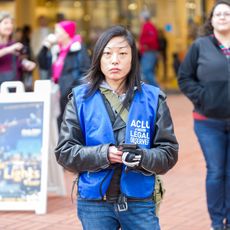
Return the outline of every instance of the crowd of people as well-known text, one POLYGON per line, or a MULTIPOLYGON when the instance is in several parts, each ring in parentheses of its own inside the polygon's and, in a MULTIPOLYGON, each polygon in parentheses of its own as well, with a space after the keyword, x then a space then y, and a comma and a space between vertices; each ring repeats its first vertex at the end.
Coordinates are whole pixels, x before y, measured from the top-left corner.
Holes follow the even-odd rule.
MULTIPOLYGON (((11 19, 11 27, 8 31, 8 35, 0 34, 1 39, 0 42, 1 48, 7 47, 10 43, 14 44, 21 43, 20 48, 18 44, 17 49, 18 53, 14 53, 17 59, 23 60, 26 59, 36 63, 39 74, 39 79, 51 79, 52 72, 48 71, 49 67, 48 66, 50 62, 41 61, 41 52, 44 46, 51 46, 47 48, 49 49, 51 57, 51 64, 57 58, 54 56, 58 54, 61 44, 54 36, 56 36, 55 31, 56 24, 66 20, 64 16, 60 19, 58 19, 53 28, 49 25, 49 21, 47 17, 41 14, 37 19, 36 27, 33 30, 30 25, 26 24, 21 27, 14 28, 13 19, 9 13, 5 12, 1 12, 0 20, 3 21, 0 26, 4 26, 5 22, 5 16, 11 19), (59 49, 54 49, 58 46, 59 44, 59 49), (6 38, 7 44, 5 41, 6 38)), ((163 29, 158 29, 151 21, 151 15, 149 10, 143 10, 140 15, 141 28, 139 37, 137 41, 138 45, 138 50, 141 63, 141 72, 142 74, 141 79, 149 84, 158 86, 156 74, 157 63, 162 59, 163 67, 163 74, 164 79, 167 79, 167 40, 163 29)), ((33 68, 28 69, 24 67, 17 71, 18 77, 11 80, 20 80, 24 82, 27 91, 31 91, 33 87, 33 79, 34 77, 32 72, 35 67, 33 64, 33 68)), ((93 46, 88 44, 88 48, 83 45, 84 49, 88 49, 88 56, 91 56, 92 52, 93 46)), ((7 53, 3 52, 0 57, 4 57, 7 53)), ((92 41, 94 45, 96 41, 92 41)), ((81 41, 82 44, 86 42, 81 41)))
MULTIPOLYGON (((76 22, 64 19, 57 22, 52 31, 48 26, 46 18, 42 16, 38 19, 39 27, 33 36, 29 26, 14 30, 13 20, 10 14, 0 11, 0 82, 20 80, 25 83, 37 65, 41 79, 49 79, 59 88, 61 113, 58 118, 59 138, 55 151, 57 162, 67 170, 77 174, 77 214, 85 230, 106 229, 160 229, 157 203, 154 196, 159 181, 157 176, 167 173, 178 161, 178 144, 165 94, 160 88, 156 75, 156 68, 160 53, 163 62, 165 78, 167 74, 167 41, 163 30, 158 30, 151 20, 151 15, 147 9, 140 13, 141 26, 138 40, 136 40, 130 31, 123 26, 118 25, 110 27, 100 34, 90 55, 81 36, 78 32, 76 22)), ((207 204, 213 230, 230 230, 230 109, 229 105, 230 101, 230 4, 228 0, 220 0, 215 3, 209 17, 199 31, 199 37, 192 42, 182 63, 175 53, 173 64, 180 89, 193 103, 194 129, 201 147, 207 167, 206 188, 207 204)))

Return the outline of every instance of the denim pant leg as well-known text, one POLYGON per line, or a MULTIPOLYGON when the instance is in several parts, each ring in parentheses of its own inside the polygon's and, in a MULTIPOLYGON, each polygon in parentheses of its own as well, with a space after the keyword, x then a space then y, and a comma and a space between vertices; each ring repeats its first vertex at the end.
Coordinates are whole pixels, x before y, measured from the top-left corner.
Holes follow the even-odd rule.
POLYGON ((114 205, 101 201, 90 201, 78 199, 77 204, 77 213, 78 217, 82 224, 84 230, 117 230, 121 227, 114 213, 114 205))
POLYGON ((223 227, 223 221, 225 218, 225 172, 227 156, 227 147, 228 143, 225 127, 225 122, 220 120, 208 119, 206 120, 194 120, 194 126, 195 132, 197 136, 206 161, 207 172, 206 181, 206 186, 207 202, 209 214, 212 222, 213 227, 223 227))
POLYGON ((157 59, 157 53, 153 51, 147 51, 149 52, 144 52, 141 58, 141 67, 142 77, 144 81, 150 84, 158 87, 158 85, 156 81, 155 70, 156 63, 157 59))
POLYGON ((46 80, 50 79, 49 72, 48 70, 39 69, 39 75, 41 80, 46 80))
POLYGON ((135 229, 142 230, 160 230, 159 222, 158 218, 155 214, 155 205, 153 201, 139 202, 128 202, 128 210, 124 211, 118 211, 117 203, 113 204, 101 201, 95 202, 97 201, 89 201, 78 199, 77 206, 77 211, 78 217, 82 224, 84 230, 117 230, 121 228, 123 230, 131 230, 135 229))
POLYGON ((225 170, 226 168, 226 172, 225 179, 226 177, 225 190, 225 194, 226 198, 225 199, 226 215, 228 225, 230 226, 230 119, 227 123, 227 144, 228 142, 227 151, 227 156, 226 165, 225 170))
POLYGON ((155 205, 153 201, 149 201, 141 202, 143 201, 139 202, 128 202, 128 210, 123 212, 118 212, 119 220, 121 224, 121 229, 124 230, 151 230, 160 230, 159 220, 155 213, 155 205))

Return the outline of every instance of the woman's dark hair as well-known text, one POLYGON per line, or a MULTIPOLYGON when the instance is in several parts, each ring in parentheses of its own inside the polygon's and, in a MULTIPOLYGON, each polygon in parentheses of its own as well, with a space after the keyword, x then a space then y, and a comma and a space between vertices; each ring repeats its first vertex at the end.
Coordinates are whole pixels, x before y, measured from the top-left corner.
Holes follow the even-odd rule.
POLYGON ((127 76, 125 85, 127 89, 126 97, 123 103, 123 107, 127 107, 133 95, 133 92, 135 85, 139 91, 141 89, 140 84, 140 71, 139 66, 138 53, 135 40, 133 36, 130 31, 128 31, 125 27, 121 26, 113 26, 101 34, 95 45, 93 52, 92 58, 91 67, 85 79, 89 82, 89 90, 86 96, 87 97, 93 94, 99 87, 101 83, 105 78, 105 77, 101 70, 100 63, 103 52, 105 47, 110 40, 115 37, 123 37, 127 41, 131 48, 132 58, 131 63, 131 67, 130 71, 127 76))
POLYGON ((223 4, 228 5, 230 8, 230 1, 228 0, 218 0, 214 5, 209 15, 209 16, 204 24, 204 26, 200 28, 199 35, 202 36, 206 36, 212 34, 213 34, 213 27, 211 21, 212 21, 213 13, 215 9, 218 5, 223 4))

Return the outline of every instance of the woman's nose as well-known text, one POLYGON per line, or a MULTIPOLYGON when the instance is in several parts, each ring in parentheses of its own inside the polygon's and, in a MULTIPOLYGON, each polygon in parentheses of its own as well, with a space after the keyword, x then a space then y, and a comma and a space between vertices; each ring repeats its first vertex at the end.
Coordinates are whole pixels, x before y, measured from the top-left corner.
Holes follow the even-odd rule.
POLYGON ((115 52, 113 55, 112 53, 112 64, 114 64, 118 63, 118 56, 115 52))

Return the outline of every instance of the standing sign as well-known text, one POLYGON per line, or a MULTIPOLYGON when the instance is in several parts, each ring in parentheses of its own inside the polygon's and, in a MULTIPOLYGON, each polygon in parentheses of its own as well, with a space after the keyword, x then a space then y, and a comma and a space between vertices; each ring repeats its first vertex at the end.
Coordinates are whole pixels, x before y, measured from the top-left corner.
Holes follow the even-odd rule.
POLYGON ((0 210, 34 210, 38 214, 42 214, 46 213, 47 207, 47 191, 48 169, 48 157, 49 149, 50 127, 51 87, 50 81, 36 81, 34 92, 24 93, 24 87, 21 82, 5 82, 1 85, 0 98, 0 185, 0 210), (16 88, 16 93, 9 92, 11 88, 16 88))

